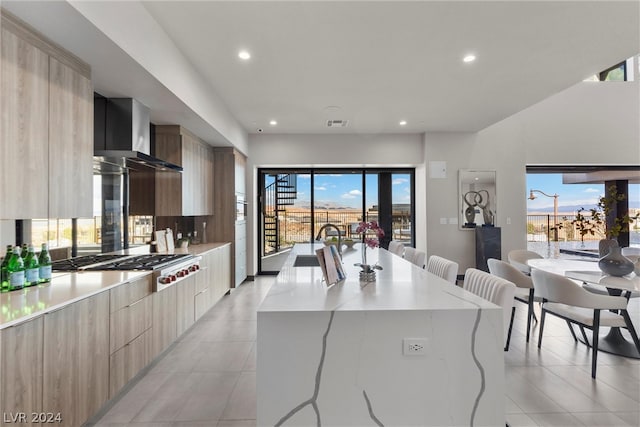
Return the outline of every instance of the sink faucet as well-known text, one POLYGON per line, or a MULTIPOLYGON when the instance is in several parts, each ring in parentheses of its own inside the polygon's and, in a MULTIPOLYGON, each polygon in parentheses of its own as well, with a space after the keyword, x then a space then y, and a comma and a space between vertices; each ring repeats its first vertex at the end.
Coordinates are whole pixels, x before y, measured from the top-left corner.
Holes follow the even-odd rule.
POLYGON ((342 245, 341 232, 337 225, 332 224, 328 223, 322 226, 319 231, 317 235, 315 240, 318 241, 321 239, 321 235, 323 231, 327 228, 331 227, 335 229, 337 231, 338 239, 338 243, 337 247, 340 258, 341 260, 342 258, 342 245))

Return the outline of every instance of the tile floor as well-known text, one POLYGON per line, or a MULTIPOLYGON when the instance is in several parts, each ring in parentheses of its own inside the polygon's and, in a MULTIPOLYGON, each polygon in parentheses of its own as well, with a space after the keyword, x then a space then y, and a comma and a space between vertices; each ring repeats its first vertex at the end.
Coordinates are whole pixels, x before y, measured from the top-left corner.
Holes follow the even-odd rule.
MULTIPOLYGON (((202 427, 243 427, 256 425, 255 366, 256 310, 274 280, 274 276, 260 276, 253 282, 246 282, 230 295, 225 297, 204 316, 168 351, 111 403, 109 408, 96 416, 87 426, 104 427, 108 426, 167 427, 195 426, 202 427)), ((590 350, 584 345, 573 341, 564 322, 552 316, 548 316, 542 350, 536 349, 537 326, 529 344, 525 343, 525 305, 518 304, 510 351, 505 354, 506 376, 506 416, 510 426, 640 426, 640 361, 599 353, 597 380, 592 380, 590 374, 590 350)), ((630 310, 636 328, 640 330, 640 297, 630 301, 630 310)))

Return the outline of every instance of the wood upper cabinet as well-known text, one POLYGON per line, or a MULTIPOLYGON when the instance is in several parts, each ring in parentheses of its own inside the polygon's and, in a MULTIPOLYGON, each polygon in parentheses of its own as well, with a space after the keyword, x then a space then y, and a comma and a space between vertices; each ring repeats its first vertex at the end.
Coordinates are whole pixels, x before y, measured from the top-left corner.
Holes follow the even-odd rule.
POLYGON ((7 30, 4 18, 1 33, 0 94, 0 107, 2 114, 0 122, 0 218, 8 219, 27 218, 46 218, 48 213, 48 145, 49 57, 44 51, 7 30), (20 182, 28 182, 29 192, 21 191, 20 182))
POLYGON ((104 292, 69 305, 61 309, 44 315, 44 361, 42 393, 43 399, 43 412, 60 412, 62 416, 62 426, 79 426, 99 410, 109 397, 109 292, 104 292))
POLYGON ((49 218, 93 217, 93 204, 92 200, 93 184, 93 93, 91 80, 54 58, 50 58, 49 113, 49 218))
POLYGON ((163 160, 182 166, 183 173, 164 171, 137 173, 130 174, 130 215, 181 216, 204 216, 213 214, 213 153, 210 147, 181 126, 171 125, 155 126, 155 156, 163 160), (152 199, 149 195, 150 190, 154 192, 152 199), (152 190, 148 184, 154 184, 152 190))
POLYGON ((21 425, 31 425, 30 412, 42 412, 42 396, 43 330, 43 317, 38 318, 4 329, 0 331, 0 382, 0 413, 5 414, 26 413, 28 418, 25 423, 17 423, 21 425))
POLYGON ((17 18, 2 10, 0 85, 0 106, 2 113, 0 117, 0 218, 7 219, 92 217, 93 108, 93 96, 89 66, 46 39, 17 18), (28 182, 29 191, 22 192, 18 182, 28 182))

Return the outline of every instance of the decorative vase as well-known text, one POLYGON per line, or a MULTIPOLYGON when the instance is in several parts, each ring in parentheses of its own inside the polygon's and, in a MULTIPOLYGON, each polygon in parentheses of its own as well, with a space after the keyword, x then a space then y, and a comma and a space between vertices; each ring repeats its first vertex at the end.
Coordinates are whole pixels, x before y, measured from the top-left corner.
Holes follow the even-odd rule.
POLYGON ((382 270, 382 267, 378 265, 369 265, 367 262, 367 245, 364 241, 362 244, 362 263, 354 264, 362 269, 359 273, 359 280, 363 282, 372 282, 376 280, 376 270, 382 270))
POLYGON ((598 245, 599 257, 603 257, 609 254, 610 250, 611 247, 615 246, 619 246, 617 240, 613 239, 603 239, 598 242, 598 245))
POLYGON ((608 275, 620 277, 628 274, 634 271, 634 264, 629 259, 622 255, 620 246, 612 246, 609 251, 609 253, 598 261, 598 265, 601 270, 608 275))

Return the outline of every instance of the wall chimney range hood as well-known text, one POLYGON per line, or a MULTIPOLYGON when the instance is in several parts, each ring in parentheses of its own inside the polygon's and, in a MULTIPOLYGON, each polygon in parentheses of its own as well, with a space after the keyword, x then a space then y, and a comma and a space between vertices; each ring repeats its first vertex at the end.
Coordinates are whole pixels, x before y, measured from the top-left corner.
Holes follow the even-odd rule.
POLYGON ((137 100, 130 98, 107 98, 94 94, 94 172, 99 173, 117 173, 123 169, 140 170, 146 170, 153 169, 167 171, 180 172, 184 169, 179 166, 153 156, 152 150, 150 124, 150 110, 137 100))

